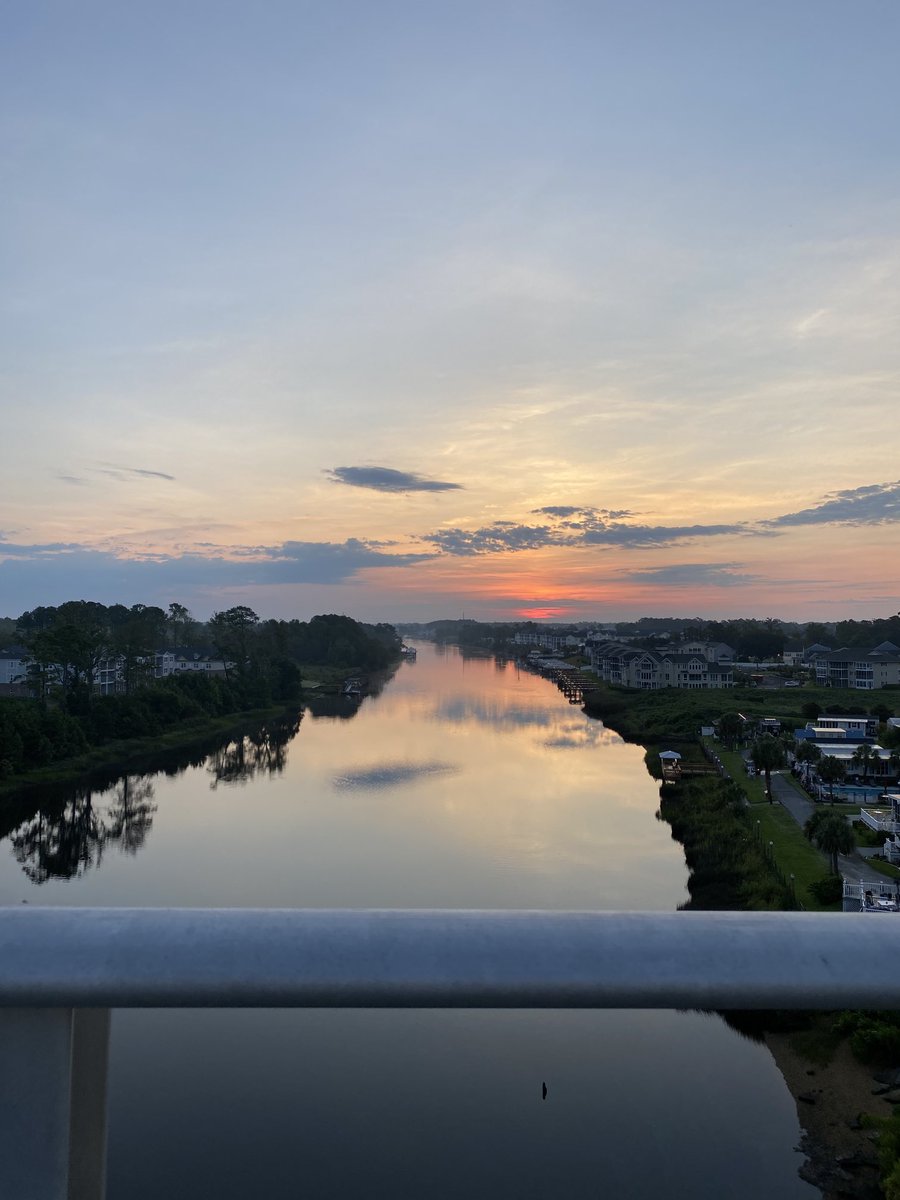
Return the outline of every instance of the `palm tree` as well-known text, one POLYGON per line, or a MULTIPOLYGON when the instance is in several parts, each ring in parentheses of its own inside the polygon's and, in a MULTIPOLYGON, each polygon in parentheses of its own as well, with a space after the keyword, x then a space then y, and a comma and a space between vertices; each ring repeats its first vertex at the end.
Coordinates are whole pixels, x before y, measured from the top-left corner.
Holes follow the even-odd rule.
POLYGON ((865 785, 870 767, 877 763, 880 763, 880 757, 875 749, 870 745, 866 743, 861 743, 854 751, 851 759, 851 763, 862 768, 862 784, 865 785))
POLYGON ((779 740, 769 735, 763 735, 754 742, 750 752, 750 757, 757 769, 764 771, 765 779, 766 794, 770 804, 774 802, 771 789, 771 771, 779 769, 785 766, 785 758, 784 749, 779 740))
POLYGON ((843 780, 846 774, 844 764, 832 756, 825 755, 817 766, 817 773, 820 780, 830 786, 830 798, 832 805, 834 802, 834 784, 843 780))
POLYGON ((736 742, 740 739, 744 730, 745 722, 744 718, 737 712, 725 712, 718 720, 718 735, 721 741, 728 745, 730 749, 734 750, 736 742))
POLYGON ((820 811, 815 813, 805 824, 804 831, 808 839, 814 842, 821 851, 830 856, 832 874, 838 875, 838 855, 851 853, 856 846, 851 828, 843 816, 839 813, 820 811))
POLYGON ((796 745, 794 753, 795 761, 801 765, 803 769, 804 782, 808 787, 809 781, 810 767, 820 761, 822 757, 822 753, 819 747, 813 742, 806 740, 800 740, 796 745))

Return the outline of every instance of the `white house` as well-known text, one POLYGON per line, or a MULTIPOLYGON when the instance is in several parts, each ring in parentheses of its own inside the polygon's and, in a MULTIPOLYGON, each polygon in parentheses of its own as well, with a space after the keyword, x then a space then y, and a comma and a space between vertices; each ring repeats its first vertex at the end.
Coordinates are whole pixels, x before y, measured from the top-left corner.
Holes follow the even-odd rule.
POLYGON ((870 690, 900 684, 900 648, 889 642, 885 642, 869 650, 862 648, 841 649, 818 655, 815 659, 816 681, 818 685, 865 690, 870 690))
POLYGON ((23 683, 26 677, 28 660, 26 651, 18 646, 0 651, 0 684, 12 684, 23 683))

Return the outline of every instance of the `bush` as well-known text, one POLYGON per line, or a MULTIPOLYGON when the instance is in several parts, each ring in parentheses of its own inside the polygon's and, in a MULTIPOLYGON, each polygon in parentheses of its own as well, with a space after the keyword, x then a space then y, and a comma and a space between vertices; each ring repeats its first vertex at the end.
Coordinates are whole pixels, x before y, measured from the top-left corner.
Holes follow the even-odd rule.
POLYGON ((840 902, 843 896, 843 882, 839 876, 828 875, 808 885, 808 889, 819 902, 824 905, 840 902))
POLYGON ((900 1013, 889 1011, 861 1012, 857 1011, 845 1011, 838 1015, 833 1024, 834 1033, 849 1037, 852 1052, 860 1061, 874 1065, 894 1065, 900 1058, 900 1013))

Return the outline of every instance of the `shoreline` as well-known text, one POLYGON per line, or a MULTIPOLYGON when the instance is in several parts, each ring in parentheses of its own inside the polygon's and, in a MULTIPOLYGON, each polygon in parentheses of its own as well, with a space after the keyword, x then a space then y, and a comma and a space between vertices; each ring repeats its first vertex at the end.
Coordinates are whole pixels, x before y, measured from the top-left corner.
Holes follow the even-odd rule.
POLYGON ((801 1178, 821 1189, 824 1200, 883 1200, 877 1151, 871 1130, 859 1124, 861 1115, 888 1116, 891 1109, 876 1092, 880 1091, 870 1069, 856 1060, 846 1040, 840 1044, 826 1065, 811 1061, 796 1050, 791 1033, 775 1032, 765 1034, 764 1040, 796 1104, 802 1134, 798 1148, 806 1155, 806 1161, 799 1171, 801 1178))
POLYGON ((12 777, 0 783, 0 801, 23 795, 40 788, 70 785, 84 779, 112 774, 129 773, 129 769, 179 751, 187 751, 214 739, 240 733, 292 711, 294 706, 279 705, 267 708, 234 713, 169 730, 156 735, 106 743, 74 758, 68 759, 12 777))
MULTIPOLYGON (((763 1039, 795 1103, 801 1132, 798 1148, 806 1157, 798 1172, 801 1178, 821 1191, 823 1200, 884 1200, 874 1131, 860 1124, 861 1115, 887 1117, 892 1111, 878 1093, 883 1091, 873 1078, 872 1071, 853 1056, 848 1040, 840 1041, 826 1065, 803 1056, 795 1043, 795 1034, 784 1032, 766 1032, 763 1039)), ((594 694, 595 703, 585 705, 585 713, 644 748, 665 741, 699 740, 682 727, 674 737, 652 725, 652 720, 637 720, 627 712, 629 696, 609 691, 594 694), (624 734, 614 726, 621 723, 628 732, 624 734)))

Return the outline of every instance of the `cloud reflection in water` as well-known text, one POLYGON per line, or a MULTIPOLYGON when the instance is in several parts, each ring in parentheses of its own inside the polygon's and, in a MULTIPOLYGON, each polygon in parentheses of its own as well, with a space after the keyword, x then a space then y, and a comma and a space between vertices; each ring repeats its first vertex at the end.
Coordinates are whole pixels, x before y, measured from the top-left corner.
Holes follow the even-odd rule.
POLYGON ((379 790, 414 782, 428 776, 446 775, 458 773, 459 768, 450 764, 438 761, 415 763, 400 761, 380 764, 369 768, 353 771, 337 776, 334 780, 334 787, 343 790, 379 790))

